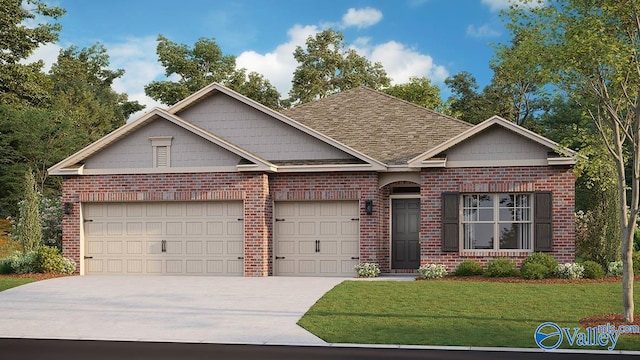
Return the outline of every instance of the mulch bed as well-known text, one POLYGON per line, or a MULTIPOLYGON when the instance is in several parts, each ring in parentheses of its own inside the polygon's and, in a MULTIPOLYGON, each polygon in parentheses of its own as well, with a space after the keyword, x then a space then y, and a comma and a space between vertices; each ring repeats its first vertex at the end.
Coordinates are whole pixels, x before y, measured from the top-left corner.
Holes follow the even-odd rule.
MULTIPOLYGON (((634 315, 634 322, 630 323, 625 322, 622 314, 605 314, 601 315, 597 315, 584 318, 578 321, 583 328, 592 327, 596 327, 600 325, 605 325, 609 324, 617 327, 620 325, 636 325, 640 326, 640 314, 634 315)), ((640 336, 640 333, 627 333, 620 335, 640 336)))
MULTIPOLYGON (((623 279, 620 277, 605 277, 601 279, 581 279, 573 280, 556 278, 552 278, 537 280, 530 280, 517 277, 508 277, 504 278, 496 277, 489 277, 478 275, 480 276, 448 276, 438 279, 431 279, 428 281, 460 281, 491 282, 514 283, 550 284, 574 284, 597 283, 619 283, 623 279)), ((416 280, 424 280, 420 277, 417 277, 416 280)))

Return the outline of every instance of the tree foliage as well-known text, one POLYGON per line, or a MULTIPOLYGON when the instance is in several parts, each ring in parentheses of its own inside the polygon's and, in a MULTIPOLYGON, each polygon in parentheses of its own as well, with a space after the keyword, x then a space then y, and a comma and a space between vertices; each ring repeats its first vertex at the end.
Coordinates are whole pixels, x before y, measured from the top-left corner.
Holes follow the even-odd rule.
POLYGON ((0 0, 0 102, 18 105, 41 105, 49 98, 49 88, 51 84, 42 72, 43 62, 37 62, 29 64, 20 63, 25 59, 37 48, 41 45, 55 41, 61 28, 60 24, 43 22, 34 26, 26 25, 25 22, 34 20, 38 15, 55 20, 65 13, 64 9, 47 5, 43 1, 31 0, 0 0))
POLYGON ((429 109, 436 110, 442 110, 443 103, 440 94, 440 88, 436 85, 432 84, 428 78, 424 77, 411 77, 409 83, 397 84, 385 89, 382 91, 390 95, 410 102, 429 109))
POLYGON ((306 40, 306 49, 298 46, 293 55, 299 66, 295 69, 289 96, 291 104, 304 103, 336 93, 360 86, 365 86, 378 90, 389 86, 390 81, 381 63, 373 63, 347 46, 341 33, 331 29, 327 29, 306 40))
POLYGON ((42 231, 39 213, 39 196, 36 189, 35 179, 31 170, 24 173, 24 203, 21 209, 20 217, 19 221, 21 225, 18 230, 18 239, 22 246, 22 249, 25 253, 36 249, 41 244, 42 238, 42 231))
POLYGON ((520 46, 536 56, 522 59, 530 70, 536 68, 549 76, 549 81, 578 103, 594 124, 600 134, 600 139, 609 153, 616 174, 617 184, 619 223, 621 238, 621 256, 623 263, 623 308, 625 321, 632 322, 634 317, 633 288, 633 237, 638 217, 640 186, 640 59, 637 52, 640 47, 640 18, 638 14, 639 0, 605 0, 596 2, 577 0, 556 0, 538 4, 534 7, 514 6, 507 12, 507 26, 514 35, 528 34, 520 38, 520 46), (626 163, 631 169, 627 174, 626 163))
POLYGON ((280 109, 280 94, 272 84, 262 75, 255 72, 247 73, 246 69, 236 69, 236 58, 231 55, 224 55, 214 38, 199 38, 191 48, 185 44, 178 44, 159 34, 158 39, 157 53, 160 61, 165 68, 166 78, 177 77, 177 81, 169 80, 154 81, 145 86, 145 93, 152 98, 165 104, 172 105, 213 82, 218 82, 262 104, 275 109, 280 109))

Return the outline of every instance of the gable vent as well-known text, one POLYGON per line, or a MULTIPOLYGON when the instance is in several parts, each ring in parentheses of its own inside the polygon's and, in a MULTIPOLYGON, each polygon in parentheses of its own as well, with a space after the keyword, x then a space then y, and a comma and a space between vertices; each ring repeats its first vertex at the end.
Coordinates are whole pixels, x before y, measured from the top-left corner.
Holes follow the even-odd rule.
POLYGON ((171 144, 172 136, 164 136, 162 137, 153 137, 149 138, 152 144, 153 150, 153 167, 155 168, 170 167, 171 144))

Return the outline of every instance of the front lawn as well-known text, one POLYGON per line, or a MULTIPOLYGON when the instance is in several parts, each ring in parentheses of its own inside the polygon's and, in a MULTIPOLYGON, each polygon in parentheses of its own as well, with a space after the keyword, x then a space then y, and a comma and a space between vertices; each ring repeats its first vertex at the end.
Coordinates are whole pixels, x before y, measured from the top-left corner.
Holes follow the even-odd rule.
POLYGON ((32 282, 39 280, 35 278, 23 277, 1 276, 0 274, 0 291, 3 291, 7 289, 26 284, 32 282))
MULTIPOLYGON (((443 280, 432 281, 395 282, 391 281, 345 281, 327 293, 309 310, 299 322, 301 326, 328 342, 333 343, 408 344, 538 348, 533 339, 535 330, 540 324, 548 321, 556 323, 561 327, 580 327, 578 320, 593 315, 621 312, 621 284, 616 282, 547 284, 543 283, 511 283, 443 280)), ((626 336, 619 337, 615 349, 640 350, 640 336, 626 336)), ((635 300, 640 299, 640 289, 635 286, 635 300)), ((569 347, 565 339, 561 347, 569 347)))

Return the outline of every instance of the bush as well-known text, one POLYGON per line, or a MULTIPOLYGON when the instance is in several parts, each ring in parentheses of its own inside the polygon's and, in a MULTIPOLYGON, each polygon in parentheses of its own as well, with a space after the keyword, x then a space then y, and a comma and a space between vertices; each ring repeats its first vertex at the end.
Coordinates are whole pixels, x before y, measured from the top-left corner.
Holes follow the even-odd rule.
POLYGON ((601 265, 594 261, 586 261, 581 264, 584 268, 583 278, 594 279, 600 279, 604 277, 605 275, 604 269, 601 265))
POLYGON ((623 261, 619 260, 617 261, 611 262, 608 264, 607 271, 607 276, 621 276, 622 274, 622 262, 623 261))
POLYGON ((532 262, 528 262, 530 263, 525 263, 521 266, 520 271, 521 276, 525 279, 544 279, 549 277, 549 271, 545 265, 538 263, 532 262))
POLYGON ((3 259, 0 259, 0 274, 11 274, 13 271, 9 260, 7 258, 3 259))
POLYGON ((72 274, 76 268, 76 263, 72 260, 63 257, 57 248, 45 246, 42 246, 33 251, 27 252, 16 251, 7 258, 0 260, 0 273, 14 273, 18 274, 37 273, 45 273, 72 274))
POLYGON ((471 260, 465 260, 457 266, 454 272, 454 275, 459 276, 465 276, 482 275, 484 271, 482 265, 475 261, 471 260))
POLYGON ((509 277, 518 276, 518 271, 516 268, 514 263, 508 258, 497 258, 488 262, 486 272, 485 270, 485 275, 489 277, 509 277))
MULTIPOLYGON (((538 264, 543 266, 547 270, 542 270, 542 276, 544 277, 538 279, 548 278, 553 276, 558 265, 557 261, 551 256, 547 254, 543 253, 533 253, 524 260, 521 267, 521 273, 523 267, 529 268, 529 264, 538 264)), ((535 267, 537 268, 536 272, 540 273, 539 267, 535 267)), ((531 272, 531 269, 526 270, 531 272)))
POLYGON ((423 279, 431 279, 440 278, 444 277, 447 273, 446 266, 442 264, 426 264, 421 266, 418 270, 421 275, 423 279))
POLYGON ((634 275, 640 275, 640 252, 635 252, 632 257, 633 263, 633 271, 634 275))
POLYGON ((36 273, 38 269, 35 258, 35 251, 26 252, 16 251, 9 256, 9 257, 5 259, 10 267, 12 273, 21 274, 32 273, 36 273))
POLYGON ((581 264, 573 263, 565 263, 558 266, 556 271, 559 277, 565 279, 582 279, 584 272, 584 268, 581 264))
POLYGON ((36 251, 36 263, 38 272, 46 273, 69 274, 73 273, 75 271, 76 265, 72 260, 64 258, 56 247, 40 246, 36 251))
POLYGON ((358 277, 376 277, 378 276, 380 272, 379 265, 376 263, 361 263, 363 264, 358 264, 354 266, 355 271, 356 270, 358 277))

